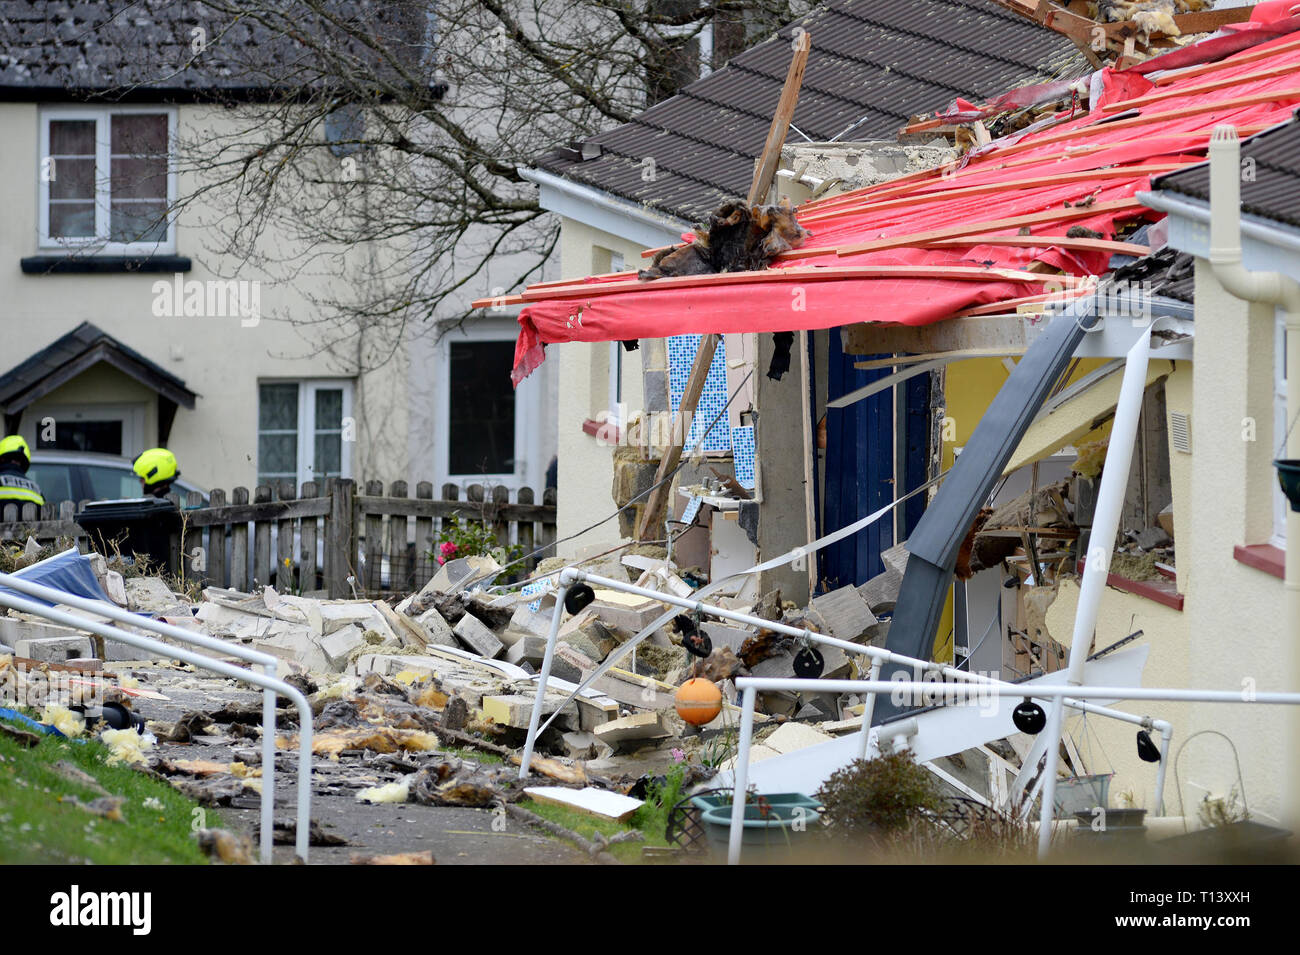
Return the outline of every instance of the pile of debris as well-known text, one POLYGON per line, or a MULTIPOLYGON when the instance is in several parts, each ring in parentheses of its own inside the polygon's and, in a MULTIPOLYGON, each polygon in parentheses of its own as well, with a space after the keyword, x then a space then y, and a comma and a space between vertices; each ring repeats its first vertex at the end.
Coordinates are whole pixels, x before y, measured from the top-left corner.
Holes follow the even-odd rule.
MULTIPOLYGON (((306 694, 313 714, 313 793, 363 803, 410 803, 526 813, 513 803, 526 795, 624 819, 646 795, 648 782, 685 763, 685 785, 701 783, 735 765, 737 717, 735 678, 807 676, 799 661, 815 647, 773 631, 681 613, 647 636, 620 660, 593 675, 609 657, 665 614, 663 602, 601 587, 577 614, 562 609, 543 715, 556 717, 539 737, 530 768, 549 785, 524 784, 517 777, 555 607, 559 560, 542 564, 539 579, 509 590, 489 586, 501 570, 489 557, 449 560, 423 589, 398 601, 318 599, 264 589, 252 594, 209 586, 194 600, 153 577, 123 579, 93 554, 88 558, 101 586, 121 607, 272 655, 280 661, 279 675, 306 694), (688 724, 675 712, 674 697, 681 684, 699 676, 720 686, 723 714, 702 729, 688 724)), ((71 673, 126 712, 123 728, 113 728, 107 711, 49 712, 72 735, 96 727, 118 758, 162 776, 201 804, 255 809, 263 782, 260 693, 160 656, 141 662, 141 651, 13 610, 0 620, 0 633, 15 655, 0 657, 0 667, 32 674, 71 673)), ((756 599, 737 594, 712 598, 728 609, 862 645, 883 646, 908 557, 900 544, 883 555, 888 570, 861 587, 842 587, 798 608, 774 590, 756 599)), ((771 692, 759 694, 752 762, 823 743, 860 729, 864 699, 852 694, 771 692)), ((642 545, 626 555, 587 561, 589 573, 684 597, 694 593, 701 575, 642 545)), ((281 699, 275 744, 282 787, 291 778, 298 739, 297 712, 281 699)), ((824 678, 865 678, 868 658, 823 644, 815 648, 824 678)), ((1009 766, 1027 746, 1008 745, 1009 766)))
MULTIPOLYGON (((341 751, 366 750, 381 754, 438 749, 434 735, 452 733, 503 748, 513 756, 527 730, 554 610, 554 566, 541 565, 546 578, 524 592, 495 593, 485 588, 501 569, 488 557, 449 560, 423 589, 393 605, 382 599, 327 600, 280 593, 268 586, 253 594, 209 586, 196 602, 155 577, 124 578, 93 553, 88 558, 102 589, 118 605, 162 621, 273 655, 281 661, 279 677, 303 681, 317 715, 315 751, 335 759, 341 751)), ((676 687, 696 676, 715 681, 732 704, 739 675, 794 677, 799 641, 764 630, 682 615, 652 634, 568 703, 565 699, 612 653, 663 613, 663 603, 598 587, 591 605, 562 617, 543 714, 562 709, 538 748, 569 765, 583 759, 594 772, 622 776, 621 763, 645 750, 627 765, 667 761, 673 748, 700 746, 699 732, 676 716, 673 703, 676 687)), ((846 587, 797 608, 774 591, 753 602, 722 596, 720 603, 728 608, 855 642, 883 645, 893 600, 901 577, 902 564, 861 588, 846 587)), ((16 663, 103 677, 104 667, 142 659, 142 651, 19 611, 0 618, 0 642, 13 650, 16 663)), ((587 565, 590 571, 681 596, 692 594, 698 571, 681 576, 672 561, 635 553, 587 565)), ((761 696, 759 710, 769 718, 826 721, 849 719, 854 701, 827 694, 772 693, 761 696)), ((262 716, 256 704, 191 715, 150 726, 165 741, 184 741, 215 724, 228 724, 236 737, 253 733, 262 716)), ((826 678, 865 673, 840 649, 822 648, 826 678)), ((246 788, 256 776, 225 772, 224 792, 246 788)), ((232 762, 257 765, 253 746, 232 762)), ((128 708, 143 697, 116 691, 128 708)), ((90 618, 89 612, 60 606, 69 613, 90 618)), ((195 793, 214 785, 201 781, 195 793)), ((899 547, 890 557, 906 559, 899 547)))

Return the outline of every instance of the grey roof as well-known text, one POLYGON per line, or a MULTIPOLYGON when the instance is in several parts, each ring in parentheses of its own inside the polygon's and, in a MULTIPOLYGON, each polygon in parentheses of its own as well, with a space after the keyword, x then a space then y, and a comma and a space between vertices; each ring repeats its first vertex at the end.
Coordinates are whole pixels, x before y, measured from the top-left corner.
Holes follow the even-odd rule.
MULTIPOLYGON (((274 91, 293 92, 293 85, 280 86, 281 77, 318 76, 317 57, 300 43, 248 16, 224 23, 209 9, 175 0, 123 0, 113 4, 83 0, 0 0, 0 99, 41 101, 82 98, 107 92, 120 99, 150 98, 239 100, 265 98, 274 91), (192 29, 202 27, 209 46, 198 56, 192 51, 192 29)), ((358 18, 377 34, 398 41, 389 48, 407 50, 417 59, 423 55, 424 17, 415 22, 410 5, 371 0, 338 0, 330 6, 341 16, 358 18)), ((347 45, 337 29, 306 18, 293 24, 306 33, 318 30, 340 46, 347 45)))
POLYGON ((599 145, 599 156, 583 161, 572 148, 557 148, 537 160, 537 167, 683 218, 700 219, 723 200, 746 195, 757 155, 761 152, 792 55, 791 39, 800 28, 810 34, 813 44, 787 144, 801 142, 800 133, 811 141, 892 139, 913 115, 943 109, 957 96, 975 101, 1023 85, 1084 73, 1087 64, 1070 40, 986 0, 834 0, 734 58, 724 67, 622 125, 589 138, 585 143, 599 145), (643 174, 647 157, 654 160, 653 180, 643 174))
MULTIPOLYGON (((1240 146, 1243 163, 1253 160, 1252 166, 1243 166, 1243 172, 1249 171, 1254 177, 1243 175, 1241 186, 1241 211, 1294 227, 1300 228, 1300 111, 1290 121, 1245 139, 1240 146)), ((1154 179, 1152 189, 1178 193, 1205 202, 1209 202, 1209 166, 1207 162, 1154 179)))
MULTIPOLYGON (((1114 258, 1110 264, 1116 269, 1111 277, 1112 282, 1141 283, 1142 294, 1153 299, 1166 298, 1185 303, 1194 302, 1195 280, 1194 257, 1171 246, 1166 246, 1151 254, 1137 259, 1129 259, 1123 264, 1118 264, 1114 258)), ((1143 226, 1142 232, 1144 239, 1148 226, 1143 226)), ((1136 235, 1129 241, 1139 241, 1136 235)))
POLYGON ((194 408, 197 396, 182 380, 89 322, 83 323, 0 376, 0 410, 7 414, 18 412, 88 368, 103 361, 141 382, 166 398, 186 408, 194 408))

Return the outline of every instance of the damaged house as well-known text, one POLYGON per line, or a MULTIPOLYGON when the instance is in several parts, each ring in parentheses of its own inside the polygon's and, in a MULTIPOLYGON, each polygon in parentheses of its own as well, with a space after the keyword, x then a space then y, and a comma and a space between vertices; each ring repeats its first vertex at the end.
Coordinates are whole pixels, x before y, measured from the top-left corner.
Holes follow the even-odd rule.
MULTIPOLYGON (((907 860, 930 858, 912 837, 940 826, 996 823, 999 851, 1115 848, 1111 834, 1147 862, 1230 833, 1273 843, 1295 828, 1296 740, 1297 656, 1287 635, 1300 617, 1300 559, 1285 550, 1300 524, 1276 477, 1300 500, 1300 394, 1287 391, 1288 356, 1300 362, 1298 264, 1300 19, 1283 3, 1117 20, 1087 6, 946 0, 925 6, 840 0, 800 21, 628 124, 544 155, 528 173, 563 223, 563 277, 475 303, 517 323, 511 384, 559 369, 562 507, 557 554, 514 576, 491 557, 448 555, 426 585, 385 599, 191 583, 180 592, 117 561, 29 544, 18 572, 1 575, 0 678, 49 690, 52 674, 108 686, 130 743, 129 757, 203 803, 262 810, 263 856, 270 859, 278 774, 298 771, 297 856, 307 858, 309 799, 476 809, 538 824, 530 809, 556 804, 618 823, 649 807, 646 831, 564 838, 604 862, 618 840, 664 836, 638 856, 678 858, 724 844, 736 863, 754 811, 765 824, 778 803, 826 811, 818 851, 851 842, 832 815, 832 776, 863 756, 883 757, 938 788, 938 806, 915 807, 907 860), (188 643, 266 667, 266 678, 176 650, 188 643), (941 82, 909 65, 946 62, 941 82), (231 696, 231 677, 263 689, 231 696), (297 711, 276 714, 276 692, 297 711)), ((86 707, 42 710, 43 723, 104 733, 86 707)), ((315 509, 276 514, 280 543, 317 530, 315 509)), ((783 824, 764 848, 793 851, 783 824)))
MULTIPOLYGON (((1132 653, 1143 685, 1277 687, 1285 651, 1280 556, 1284 513, 1270 461, 1285 434, 1278 324, 1215 346, 1196 372, 1196 329, 1219 310, 1203 304, 1205 267, 1171 218, 1173 188, 1205 161, 1213 129, 1229 122, 1245 137, 1288 123, 1298 103, 1296 20, 1282 4, 1222 11, 1203 33, 1138 49, 1121 36, 1101 70, 1069 66, 1068 31, 1030 34, 1063 57, 1050 79, 1028 72, 978 96, 913 108, 887 130, 822 126, 819 95, 836 87, 837 31, 828 29, 821 61, 813 16, 804 26, 814 42, 775 190, 794 199, 808 239, 765 271, 638 280, 633 268, 683 220, 662 221, 664 197, 689 195, 704 171, 724 168, 705 142, 671 153, 686 173, 642 180, 638 142, 728 128, 694 116, 725 98, 725 70, 671 100, 684 119, 654 114, 544 159, 534 176, 574 240, 565 281, 532 287, 504 304, 521 306, 515 377, 522 378, 547 356, 572 365, 573 434, 567 438, 593 492, 570 533, 590 525, 608 459, 617 506, 631 503, 655 481, 655 458, 596 444, 644 424, 630 408, 676 412, 692 366, 696 335, 722 336, 698 417, 728 421, 732 444, 688 446, 666 524, 649 531, 628 507, 620 535, 673 540, 674 560, 714 579, 774 558, 939 481, 866 532, 820 549, 817 561, 787 563, 733 598, 747 605, 774 588, 801 607, 805 593, 825 602, 855 586, 872 619, 840 617, 852 639, 878 639, 891 650, 1013 680, 1066 670, 1082 569, 1100 554, 1108 584, 1088 653, 1098 663, 1132 653), (1089 540, 1097 477, 1104 471, 1126 357, 1157 322, 1116 542, 1089 540), (1054 362, 1027 359, 1067 312, 1080 328, 1054 362), (1228 625, 1236 593, 1259 593, 1260 629, 1228 625), (969 501, 944 492, 942 478, 962 455, 972 455, 969 501), (785 332, 794 333, 789 375, 767 375, 785 332), (611 272, 584 277, 589 249, 606 241, 611 272), (1207 419, 1215 465, 1192 475, 1207 419), (1252 641, 1249 653, 1224 652, 1225 629, 1252 641), (925 526, 925 499, 944 504, 925 526), (1222 447, 1230 419, 1238 439, 1222 447)), ((1157 715, 1176 725, 1175 752, 1204 771, 1164 798, 1166 811, 1192 815, 1197 799, 1245 800, 1265 823, 1285 823, 1279 712, 1168 704, 1157 715), (1241 727, 1221 752, 1203 733, 1228 720, 1241 727)), ((1152 805, 1157 780, 1133 746, 1131 727, 1077 717, 1075 774, 1106 776, 1124 804, 1152 805)), ((1284 188, 1273 178, 1258 214, 1274 218, 1284 188)), ((586 552, 605 551, 618 537, 609 523, 586 552)), ((724 189, 687 208, 695 219, 727 194, 724 189)), ((754 779, 762 786, 782 773, 775 758, 754 779)), ((833 4, 820 17, 854 16, 854 4, 833 4)), ((793 31, 770 42, 784 64, 793 31)), ((1012 32, 1027 25, 1014 19, 989 25, 1012 32)))

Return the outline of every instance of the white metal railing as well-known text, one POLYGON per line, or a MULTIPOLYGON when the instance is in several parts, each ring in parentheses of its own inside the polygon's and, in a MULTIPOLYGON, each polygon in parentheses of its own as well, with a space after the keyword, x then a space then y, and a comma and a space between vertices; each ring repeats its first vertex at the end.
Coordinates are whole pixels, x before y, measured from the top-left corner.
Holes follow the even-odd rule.
MULTIPOLYGON (((564 597, 573 583, 586 582, 605 588, 636 595, 711 616, 765 629, 825 646, 837 647, 845 652, 869 657, 872 661, 869 679, 876 680, 884 663, 892 663, 968 683, 1016 685, 956 668, 948 664, 922 660, 877 647, 853 643, 766 619, 589 573, 576 568, 567 568, 561 572, 561 586, 554 611, 520 770, 520 779, 526 778, 539 726, 543 700, 563 611, 564 597)), ((1160 730, 1165 737, 1166 748, 1171 729, 1167 723, 1084 702, 1076 698, 1068 698, 1065 704, 1071 708, 1160 730)), ((865 757, 876 695, 868 693, 860 734, 859 757, 865 757)), ((1022 687, 1021 695, 1032 696, 1034 692, 1022 687)), ((1162 758, 1161 789, 1164 777, 1162 758)))
MULTIPOLYGON (((882 664, 891 663, 950 678, 978 693, 1027 698, 1061 699, 1066 707, 1159 731, 1161 735, 1161 755, 1156 784, 1156 803, 1162 805, 1172 727, 1167 721, 1136 715, 1086 701, 1083 697, 1139 699, 1143 697, 1065 691, 1049 686, 1016 684, 961 670, 946 664, 914 658, 877 647, 853 643, 691 599, 641 587, 574 568, 564 568, 561 577, 519 773, 520 780, 527 778, 542 714, 544 698, 567 593, 575 583, 586 582, 708 615, 753 626, 871 658, 870 678, 865 681, 821 680, 798 680, 776 681, 796 684, 787 688, 831 692, 859 692, 837 688, 850 683, 862 689, 867 695, 859 737, 859 758, 866 757, 877 690, 880 686, 891 688, 922 686, 928 694, 955 684, 928 682, 922 683, 882 682, 878 680, 882 664)), ((737 753, 736 786, 743 792, 742 780, 747 780, 749 749, 748 741, 737 753)), ((742 714, 742 732, 752 736, 753 694, 746 694, 746 712, 742 714)), ((754 683, 755 678, 740 678, 737 687, 754 683)), ((732 841, 739 838, 733 821, 732 841)), ((773 680, 757 681, 766 685, 773 680)))
POLYGON ((278 658, 210 636, 140 616, 112 604, 75 595, 26 580, 22 577, 0 573, 0 587, 71 607, 154 632, 189 645, 219 652, 263 668, 261 674, 193 651, 128 632, 117 627, 73 615, 35 601, 0 592, 0 605, 85 631, 262 688, 263 692, 262 790, 260 828, 261 861, 268 864, 272 858, 275 775, 276 695, 288 697, 299 712, 299 736, 296 855, 307 862, 310 814, 312 713, 309 703, 299 690, 275 677, 278 658))
MULTIPOLYGON (((1114 699, 1191 702, 1288 705, 1300 705, 1300 693, 1257 692, 1246 700, 1240 690, 1208 690, 1129 687, 1103 687, 1072 685, 1036 685, 1030 690, 1022 685, 995 682, 978 687, 976 693, 1010 697, 1043 697, 1059 700, 1114 699)), ((747 792, 750 747, 752 738, 754 709, 758 692, 779 690, 877 694, 881 693, 902 694, 904 698, 915 695, 919 700, 935 692, 936 684, 922 681, 818 680, 742 677, 736 679, 736 687, 743 693, 740 735, 734 780, 734 794, 747 792)), ((739 864, 744 815, 745 797, 737 794, 733 801, 728 857, 729 864, 739 864)), ((1041 809, 1040 830, 1051 831, 1054 814, 1054 800, 1044 791, 1041 809)), ((1167 748, 1162 753, 1161 766, 1167 761, 1167 748)), ((1040 858, 1047 853, 1040 846, 1040 858)))

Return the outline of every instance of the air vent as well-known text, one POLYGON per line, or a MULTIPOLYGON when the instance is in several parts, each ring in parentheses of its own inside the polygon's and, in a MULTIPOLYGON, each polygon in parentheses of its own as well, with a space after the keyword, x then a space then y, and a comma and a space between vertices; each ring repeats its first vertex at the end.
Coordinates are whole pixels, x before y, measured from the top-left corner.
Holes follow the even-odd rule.
POLYGON ((1170 410, 1169 415, 1170 439, 1173 449, 1180 452, 1191 454, 1190 422, 1188 413, 1170 410))

